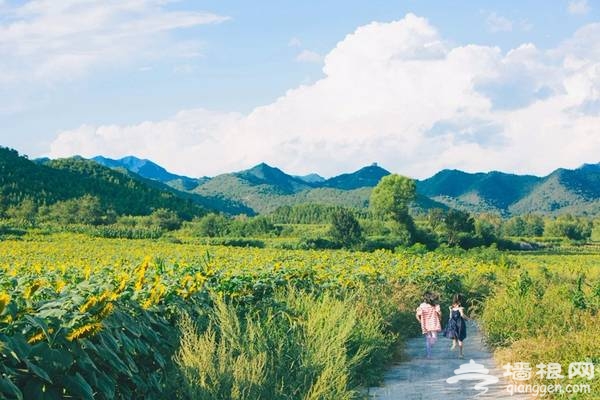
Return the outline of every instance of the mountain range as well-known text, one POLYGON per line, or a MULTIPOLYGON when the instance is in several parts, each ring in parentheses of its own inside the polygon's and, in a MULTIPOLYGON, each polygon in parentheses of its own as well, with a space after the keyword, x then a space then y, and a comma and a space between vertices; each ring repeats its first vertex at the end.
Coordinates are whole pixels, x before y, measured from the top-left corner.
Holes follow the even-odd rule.
MULTIPOLYGON (((90 194, 99 198, 103 204, 121 214, 147 214, 156 208, 169 208, 187 216, 200 215, 210 210, 234 215, 241 214, 253 215, 272 212, 281 206, 314 203, 345 206, 361 209, 367 208, 371 190, 389 172, 375 163, 355 171, 326 179, 319 175, 295 176, 263 163, 246 170, 209 177, 197 178, 174 174, 154 162, 130 156, 117 160, 99 156, 89 160, 78 157, 54 160, 44 159, 30 160, 13 150, 0 147, 0 210, 18 204, 25 198, 34 198, 38 204, 49 204, 90 194)), ((469 173, 457 170, 444 170, 427 179, 417 181, 417 198, 412 207, 413 213, 422 213, 433 208, 455 208, 474 213, 490 212, 508 216, 536 213, 551 215, 563 213, 600 215, 600 164, 586 164, 576 169, 558 169, 546 176, 518 175, 494 171, 485 173, 469 173)))
MULTIPOLYGON (((371 190, 388 171, 374 163, 356 171, 326 179, 319 175, 295 176, 286 173, 278 168, 262 163, 246 170, 209 177, 195 178, 172 174, 153 162, 129 156, 118 160, 95 156, 95 161, 108 167, 123 169, 197 197, 196 201, 207 207, 231 213, 241 212, 249 214, 271 212, 280 206, 307 203, 335 204, 358 208, 367 208, 371 190)), ((507 216, 534 213, 549 214, 568 213, 596 215, 600 212, 600 164, 586 164, 574 170, 558 169, 546 176, 519 175, 495 171, 484 173, 469 173, 457 170, 443 170, 429 178, 417 181, 417 198, 414 209, 418 213, 433 208, 455 208, 474 213, 491 212, 507 216)))

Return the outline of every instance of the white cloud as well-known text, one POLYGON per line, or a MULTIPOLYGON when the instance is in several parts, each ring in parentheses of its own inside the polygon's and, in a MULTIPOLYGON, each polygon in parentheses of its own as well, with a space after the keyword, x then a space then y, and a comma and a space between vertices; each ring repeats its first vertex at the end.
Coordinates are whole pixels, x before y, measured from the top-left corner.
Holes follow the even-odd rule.
POLYGON ((198 56, 202 44, 197 41, 180 43, 172 39, 172 34, 175 30, 226 21, 227 17, 201 12, 167 10, 165 0, 108 0, 99 2, 87 0, 33 0, 18 6, 9 6, 0 22, 0 84, 15 84, 34 81, 53 82, 76 77, 88 73, 92 68, 101 66, 108 67, 164 57, 198 56))
POLYGON ((487 23, 488 29, 492 32, 507 32, 512 31, 513 27, 513 23, 508 19, 492 11, 488 16, 486 20, 486 25, 487 23))
POLYGON ((573 0, 569 2, 568 7, 568 12, 571 14, 579 15, 586 14, 590 11, 590 8, 588 4, 587 0, 573 0))
POLYGON ((80 154, 87 156, 102 154, 115 157, 131 154, 152 159, 177 172, 196 176, 209 175, 246 168, 263 160, 293 173, 317 172, 328 175, 355 169, 375 161, 392 170, 415 177, 426 177, 443 168, 458 168, 471 171, 496 169, 524 173, 545 174, 558 166, 575 167, 584 162, 599 161, 600 147, 600 45, 597 40, 600 24, 587 25, 552 51, 541 51, 532 44, 525 44, 505 53, 495 47, 472 45, 451 47, 427 20, 410 14, 401 20, 388 23, 373 22, 348 35, 324 57, 323 79, 290 90, 274 102, 257 108, 245 115, 194 110, 183 111, 169 119, 130 126, 84 126, 60 134, 52 144, 50 155, 54 157, 80 154))
POLYGON ((319 54, 313 51, 307 50, 305 49, 300 52, 296 57, 296 61, 300 62, 311 63, 320 63, 323 61, 323 57, 319 54))

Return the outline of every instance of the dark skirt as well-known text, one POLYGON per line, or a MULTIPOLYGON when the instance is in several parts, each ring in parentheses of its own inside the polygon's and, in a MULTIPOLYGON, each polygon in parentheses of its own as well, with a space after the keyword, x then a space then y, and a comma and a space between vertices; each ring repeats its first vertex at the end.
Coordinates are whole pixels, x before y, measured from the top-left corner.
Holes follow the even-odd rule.
POLYGON ((452 339, 456 339, 462 342, 467 336, 467 330, 465 321, 460 314, 460 311, 456 310, 452 310, 452 313, 449 319, 448 325, 446 331, 446 337, 452 339))

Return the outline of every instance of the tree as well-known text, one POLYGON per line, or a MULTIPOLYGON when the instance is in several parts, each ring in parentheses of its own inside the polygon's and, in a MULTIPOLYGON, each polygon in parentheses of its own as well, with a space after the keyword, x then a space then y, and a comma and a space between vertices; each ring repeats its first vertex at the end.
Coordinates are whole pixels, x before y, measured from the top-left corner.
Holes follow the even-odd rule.
POLYGON ((450 209, 446 214, 445 218, 446 236, 448 244, 452 246, 459 244, 461 237, 465 234, 471 234, 475 232, 475 227, 473 218, 466 212, 454 209, 450 209))
POLYGON ((490 244, 497 239, 500 235, 500 229, 502 224, 502 220, 500 216, 495 214, 484 213, 479 215, 475 220, 474 226, 476 235, 483 239, 486 244, 490 244))
POLYGON ((541 216, 533 214, 529 214, 524 217, 525 225, 526 223, 526 228, 525 232, 526 236, 537 237, 542 236, 544 231, 544 220, 541 216))
POLYGON ((35 225, 37 213, 38 209, 34 201, 30 198, 26 197, 19 205, 10 207, 7 209, 6 213, 8 217, 16 221, 20 224, 24 224, 30 226, 35 225))
POLYGON ((225 216, 218 214, 211 213, 203 217, 200 221, 199 231, 200 235, 205 236, 211 237, 224 236, 228 233, 230 222, 225 216))
POLYGON ((161 229, 168 230, 168 231, 175 230, 180 228, 182 223, 180 218, 178 216, 174 211, 167 209, 161 208, 152 212, 150 216, 153 224, 154 225, 161 229))
POLYGON ((416 184, 414 180, 397 174, 392 174, 383 177, 371 193, 370 202, 370 206, 375 214, 404 224, 410 217, 408 213, 408 206, 416 198, 416 184))
POLYGON ((573 216, 569 214, 559 216, 554 220, 547 224, 544 234, 547 236, 552 236, 565 237, 571 240, 581 241, 588 240, 591 236, 593 225, 591 221, 583 218, 573 216))
POLYGON ((515 237, 523 236, 534 237, 542 235, 544 231, 544 221, 542 217, 538 215, 531 214, 524 216, 516 216, 511 218, 503 224, 503 230, 505 235, 510 236, 517 236, 515 237))
POLYGON ((414 180, 397 174, 393 174, 383 177, 371 193, 370 202, 370 206, 374 215, 379 216, 390 221, 392 229, 397 236, 400 236, 407 245, 411 243, 416 229, 413 221, 408 212, 409 205, 416 197, 416 184, 414 180))
POLYGON ((44 212, 45 216, 49 221, 65 225, 70 224, 76 224, 97 225, 108 222, 114 222, 114 212, 107 213, 103 208, 98 197, 87 194, 79 198, 71 199, 57 202, 48 207, 44 212))
POLYGON ((444 222, 445 214, 444 210, 440 208, 433 208, 428 211, 426 219, 428 224, 433 232, 437 232, 439 228, 443 227, 444 222))
POLYGON ((333 240, 344 247, 352 247, 359 243, 362 239, 362 234, 361 227, 351 211, 343 208, 340 208, 332 213, 331 219, 330 234, 333 240))

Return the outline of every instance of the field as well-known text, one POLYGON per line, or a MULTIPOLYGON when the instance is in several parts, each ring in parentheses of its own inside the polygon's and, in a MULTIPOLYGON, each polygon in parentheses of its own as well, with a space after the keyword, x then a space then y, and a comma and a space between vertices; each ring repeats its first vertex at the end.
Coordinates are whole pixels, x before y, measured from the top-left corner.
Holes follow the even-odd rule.
MULTIPOLYGON (((163 398, 167 393, 178 398, 213 399, 359 399, 360 387, 377 383, 386 364, 401 351, 403 337, 419 334, 413 314, 423 290, 437 290, 446 306, 452 293, 463 292, 469 300, 469 313, 480 320, 500 362, 558 362, 566 369, 570 361, 600 362, 600 350, 597 341, 600 301, 600 255, 593 249, 587 253, 510 255, 491 250, 430 252, 423 254, 395 253, 387 251, 362 252, 237 248, 152 240, 103 239, 74 234, 59 234, 43 236, 27 235, 20 240, 0 241, 0 393, 7 398, 163 398)), ((600 396, 598 377, 590 381, 593 396, 600 396)))

